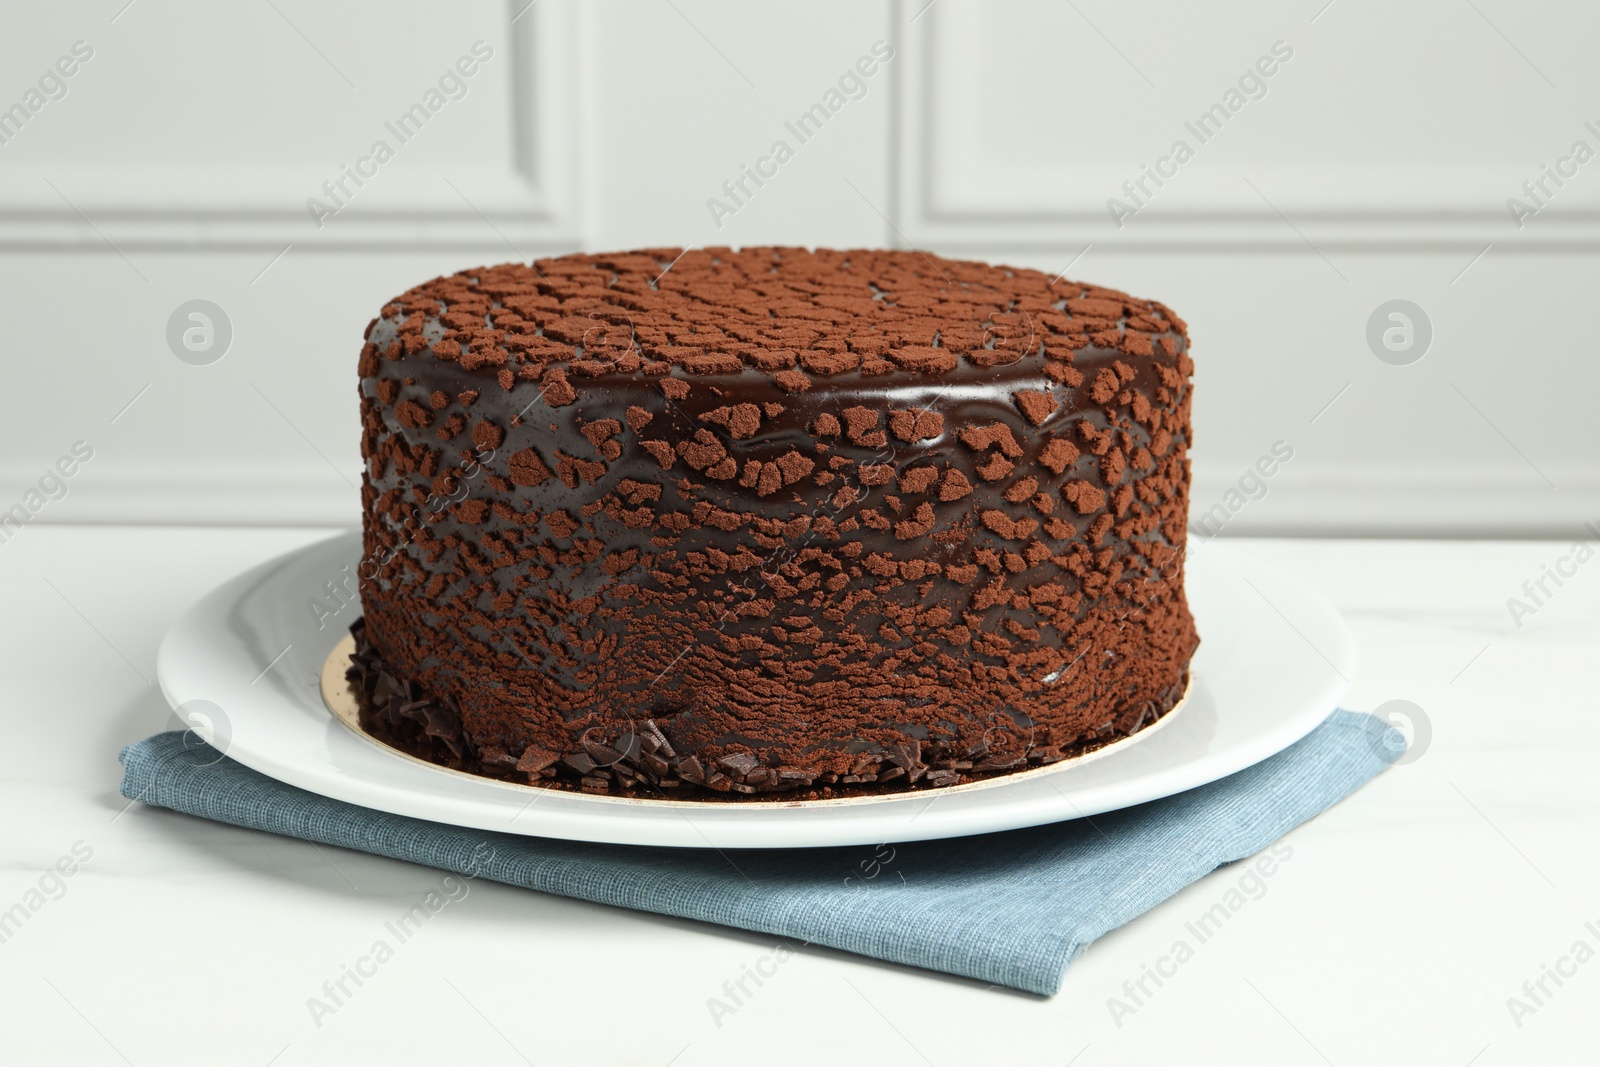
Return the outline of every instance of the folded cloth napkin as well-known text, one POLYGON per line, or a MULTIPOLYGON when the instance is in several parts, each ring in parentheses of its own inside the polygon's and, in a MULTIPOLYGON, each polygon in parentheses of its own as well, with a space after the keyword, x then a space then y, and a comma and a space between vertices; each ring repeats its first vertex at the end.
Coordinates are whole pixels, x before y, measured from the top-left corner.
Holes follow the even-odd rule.
POLYGON ((182 731, 162 733, 123 748, 123 797, 217 821, 371 853, 560 895, 742 928, 1046 995, 1058 992, 1067 966, 1093 940, 1143 913, 1220 865, 1252 855, 1370 781, 1404 750, 1404 741, 1387 723, 1370 715, 1337 710, 1308 736, 1274 757, 1211 784, 1123 810, 1028 829, 935 841, 848 848, 721 851, 593 844, 487 832, 399 816, 333 800, 279 782, 223 757, 182 731))

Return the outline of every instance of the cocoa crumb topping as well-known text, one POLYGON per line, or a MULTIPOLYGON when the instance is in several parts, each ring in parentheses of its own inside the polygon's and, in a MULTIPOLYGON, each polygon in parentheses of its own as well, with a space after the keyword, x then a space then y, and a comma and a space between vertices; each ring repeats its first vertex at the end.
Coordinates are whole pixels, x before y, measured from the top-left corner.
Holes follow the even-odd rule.
POLYGON ((1161 304, 1031 271, 896 252, 752 248, 583 255, 472 270, 424 284, 391 302, 369 328, 360 359, 365 540, 361 670, 377 733, 478 773, 564 788, 677 796, 836 795, 838 790, 930 788, 1061 759, 1148 726, 1179 698, 1196 639, 1182 591, 1191 366, 1185 324, 1161 304))

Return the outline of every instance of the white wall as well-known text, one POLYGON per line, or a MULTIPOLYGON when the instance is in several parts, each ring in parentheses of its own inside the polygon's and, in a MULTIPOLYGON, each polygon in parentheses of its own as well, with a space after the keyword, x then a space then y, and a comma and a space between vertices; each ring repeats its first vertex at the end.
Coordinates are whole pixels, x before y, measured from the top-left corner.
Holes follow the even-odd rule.
POLYGON ((1198 367, 1195 503, 1203 510, 1280 438, 1296 455, 1226 526, 1227 532, 1537 533, 1568 537, 1600 517, 1600 459, 1594 415, 1600 372, 1589 337, 1600 235, 1600 160, 1582 167, 1519 229, 1505 202, 1581 140, 1600 151, 1600 80, 1586 52, 1600 35, 1600 11, 1572 0, 1525 9, 1510 0, 1188 4, 1172 0, 757 4, 684 0, 320 4, 105 0, 16 11, 0 44, 0 109, 18 101, 80 39, 94 53, 0 150, 0 305, 5 415, 0 421, 0 512, 80 439, 95 450, 39 521, 354 522, 356 515, 355 359, 363 326, 385 300, 424 278, 489 261, 620 246, 768 243, 905 246, 1039 267, 1161 298, 1190 321, 1198 367), (1404 367, 1380 362, 1364 339, 1370 313, 1394 297, 1421 305, 1435 334, 1425 358, 1404 367), (194 297, 222 306, 235 335, 225 358, 201 367, 178 360, 164 338, 169 314, 194 297), (897 55, 804 146, 785 128, 880 39, 897 55), (480 39, 494 52, 407 144, 384 129, 480 39), (1205 144, 1185 128, 1280 41, 1294 52, 1205 144), (795 158, 718 228, 705 202, 781 137, 795 158), (315 226, 305 202, 383 136, 396 151, 336 215, 315 226), (1181 137, 1195 153, 1118 228, 1106 204, 1181 137))

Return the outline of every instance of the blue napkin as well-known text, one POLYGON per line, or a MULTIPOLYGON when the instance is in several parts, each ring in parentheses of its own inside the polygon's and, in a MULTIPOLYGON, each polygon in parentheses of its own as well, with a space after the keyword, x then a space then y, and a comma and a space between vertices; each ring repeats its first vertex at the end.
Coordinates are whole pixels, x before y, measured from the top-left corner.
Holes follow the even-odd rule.
POLYGON ((390 814, 326 798, 279 782, 224 757, 182 731, 158 734, 122 749, 122 796, 225 823, 367 852, 544 892, 737 927, 1046 995, 1058 992, 1068 964, 1098 937, 1140 915, 1220 865, 1251 856, 1365 784, 1404 751, 1404 740, 1388 723, 1369 715, 1337 710, 1304 740, 1256 765, 1203 787, 1128 809, 1024 830, 925 842, 823 849, 719 851, 591 844, 486 832, 390 814))

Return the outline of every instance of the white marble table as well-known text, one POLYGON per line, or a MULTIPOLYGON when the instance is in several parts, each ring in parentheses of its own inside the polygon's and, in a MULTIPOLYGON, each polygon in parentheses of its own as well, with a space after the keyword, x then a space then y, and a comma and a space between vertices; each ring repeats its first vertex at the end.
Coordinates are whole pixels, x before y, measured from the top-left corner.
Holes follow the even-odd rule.
POLYGON ((1109 1007, 1185 934, 1185 925, 1238 884, 1240 871, 1220 870, 1086 951, 1055 998, 1037 998, 813 948, 795 951, 734 1014, 713 1018, 707 1001, 776 949, 774 939, 482 884, 438 913, 332 1013, 314 1019, 307 1001, 369 949, 389 921, 441 882, 438 872, 128 805, 116 794, 118 747, 172 723, 153 680, 155 647, 167 623, 191 600, 246 565, 327 534, 318 530, 30 526, 0 548, 0 648, 5 728, 0 753, 0 915, 0 1006, 0 1062, 98 1064, 594 1063, 599 1064, 1029 1063, 1528 1064, 1594 1062, 1600 1034, 1600 876, 1600 560, 1589 560, 1517 627, 1506 602, 1570 548, 1555 542, 1234 541, 1297 574, 1346 612, 1363 656, 1349 706, 1366 710, 1400 697, 1422 706, 1433 731, 1426 751, 1287 838, 1293 854, 1233 918, 1129 1014, 1109 1007))

